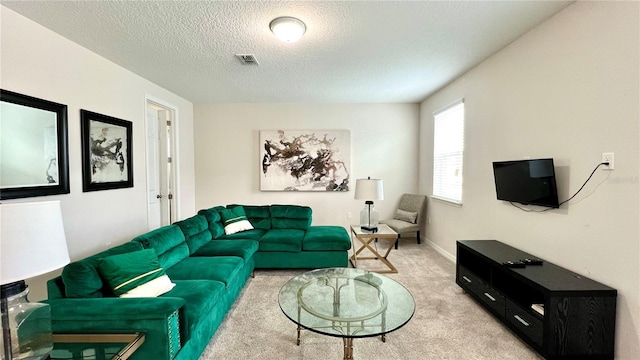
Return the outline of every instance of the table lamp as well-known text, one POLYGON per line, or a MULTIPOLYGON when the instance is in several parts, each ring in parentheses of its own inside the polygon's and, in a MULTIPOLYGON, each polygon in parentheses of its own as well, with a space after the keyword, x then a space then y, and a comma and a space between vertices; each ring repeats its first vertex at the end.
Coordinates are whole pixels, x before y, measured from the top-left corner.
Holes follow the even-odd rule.
POLYGON ((59 269, 70 262, 67 247, 59 201, 0 204, 0 297, 2 328, 3 360, 28 359, 46 359, 53 348, 51 325, 50 308, 48 304, 27 301, 28 290, 24 280, 59 269))
POLYGON ((378 212, 374 207, 374 200, 383 200, 383 184, 381 179, 372 179, 369 177, 366 179, 356 179, 356 186, 354 199, 358 200, 365 200, 365 206, 360 213, 360 221, 361 229, 376 232, 378 228, 379 218, 378 212))

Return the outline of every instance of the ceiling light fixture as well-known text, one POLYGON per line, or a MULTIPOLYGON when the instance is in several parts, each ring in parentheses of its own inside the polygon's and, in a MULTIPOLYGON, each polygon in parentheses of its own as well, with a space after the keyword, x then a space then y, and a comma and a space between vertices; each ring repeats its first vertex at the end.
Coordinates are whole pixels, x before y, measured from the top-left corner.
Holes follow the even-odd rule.
POLYGON ((306 31, 306 25, 300 20, 296 18, 292 17, 278 17, 271 21, 269 25, 271 30, 281 41, 291 43, 298 41, 306 31))

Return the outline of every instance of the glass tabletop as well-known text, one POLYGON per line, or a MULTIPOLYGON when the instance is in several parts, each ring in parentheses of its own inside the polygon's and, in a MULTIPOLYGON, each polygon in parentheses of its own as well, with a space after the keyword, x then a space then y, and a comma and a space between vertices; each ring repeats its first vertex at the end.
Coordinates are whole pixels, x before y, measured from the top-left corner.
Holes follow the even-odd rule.
POLYGON ((410 292, 398 282, 382 275, 363 270, 351 268, 328 268, 310 271, 293 278, 282 287, 279 294, 279 304, 282 311, 290 320, 304 328, 326 335, 347 338, 367 337, 383 335, 402 327, 412 318, 415 310, 415 302, 410 292))

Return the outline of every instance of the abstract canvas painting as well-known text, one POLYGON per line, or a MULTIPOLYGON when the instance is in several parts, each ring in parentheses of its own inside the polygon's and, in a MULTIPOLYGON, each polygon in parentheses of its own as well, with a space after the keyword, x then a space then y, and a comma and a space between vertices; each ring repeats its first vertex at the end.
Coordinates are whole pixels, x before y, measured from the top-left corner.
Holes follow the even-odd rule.
POLYGON ((83 152, 83 191, 90 191, 132 187, 133 185, 131 148, 132 142, 132 126, 131 122, 84 110, 81 110, 81 125, 83 152))
POLYGON ((350 173, 350 130, 261 130, 260 135, 260 162, 261 170, 260 191, 349 191, 350 173))

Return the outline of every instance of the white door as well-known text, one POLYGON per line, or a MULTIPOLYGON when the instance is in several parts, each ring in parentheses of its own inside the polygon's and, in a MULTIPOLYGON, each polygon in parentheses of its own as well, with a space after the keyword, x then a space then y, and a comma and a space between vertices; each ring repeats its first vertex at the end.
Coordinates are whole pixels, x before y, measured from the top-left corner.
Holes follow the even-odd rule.
POLYGON ((147 132, 147 146, 146 150, 147 158, 147 178, 148 200, 148 229, 156 229, 162 226, 161 194, 160 175, 160 161, 158 121, 158 110, 148 107, 147 112, 146 126, 147 132))
POLYGON ((147 140, 147 178, 148 200, 148 226, 150 230, 172 223, 175 218, 175 195, 173 190, 174 184, 174 168, 172 149, 173 138, 172 133, 172 122, 173 112, 148 101, 146 126, 147 140))
POLYGON ((159 152, 160 158, 158 175, 160 180, 161 196, 160 200, 161 204, 161 213, 162 225, 167 225, 173 222, 172 210, 174 193, 173 195, 173 169, 171 149, 172 149, 171 124, 171 112, 166 110, 158 110, 158 126, 159 152))

